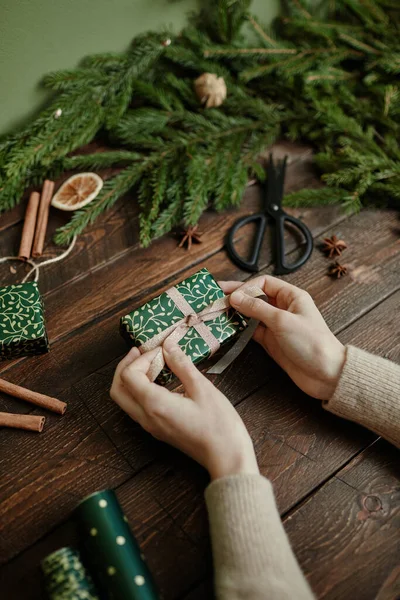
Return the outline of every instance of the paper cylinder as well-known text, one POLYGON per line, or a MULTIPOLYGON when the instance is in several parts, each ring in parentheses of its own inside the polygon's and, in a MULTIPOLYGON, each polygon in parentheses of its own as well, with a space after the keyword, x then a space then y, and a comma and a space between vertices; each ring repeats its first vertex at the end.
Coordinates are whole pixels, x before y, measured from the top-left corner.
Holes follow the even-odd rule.
POLYGON ((46 592, 49 600, 100 600, 96 592, 91 578, 83 566, 79 552, 73 548, 63 547, 51 554, 44 559, 41 564, 44 575, 46 592))
POLYGON ((106 592, 105 596, 117 600, 159 600, 158 596, 150 573, 144 561, 139 547, 131 531, 126 517, 123 513, 115 494, 112 490, 104 490, 93 494, 87 498, 77 507, 75 514, 80 533, 80 539, 85 561, 98 587, 102 592, 106 592))

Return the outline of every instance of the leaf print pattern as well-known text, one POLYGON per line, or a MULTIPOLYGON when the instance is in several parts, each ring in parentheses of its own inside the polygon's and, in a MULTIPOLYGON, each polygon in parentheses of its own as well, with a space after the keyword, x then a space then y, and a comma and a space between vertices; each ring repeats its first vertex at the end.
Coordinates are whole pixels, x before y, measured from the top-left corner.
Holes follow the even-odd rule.
POLYGON ((44 353, 48 351, 48 342, 45 326, 43 305, 37 283, 29 282, 0 288, 0 358, 12 358, 24 355, 44 353))
MULTIPOLYGON (((161 331, 182 319, 183 314, 167 294, 165 292, 121 319, 121 332, 130 345, 140 346, 161 331)), ((219 298, 223 297, 224 293, 208 270, 204 268, 175 286, 185 299, 197 313, 201 311, 219 298)), ((246 321, 243 316, 237 313, 233 308, 218 317, 205 323, 222 345, 230 340, 246 327, 246 321)), ((196 365, 210 355, 210 348, 194 328, 190 327, 178 344, 196 365)), ((160 374, 157 381, 165 384, 172 380, 174 375, 166 367, 160 374)))

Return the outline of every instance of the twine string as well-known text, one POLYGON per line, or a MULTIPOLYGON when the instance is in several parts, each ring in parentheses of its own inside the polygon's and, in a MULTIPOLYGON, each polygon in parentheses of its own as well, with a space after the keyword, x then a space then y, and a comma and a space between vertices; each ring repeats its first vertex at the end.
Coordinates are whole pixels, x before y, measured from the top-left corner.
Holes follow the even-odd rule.
POLYGON ((75 245, 78 236, 74 236, 68 248, 64 252, 57 256, 43 261, 41 263, 37 263, 30 259, 24 259, 20 257, 16 256, 8 256, 0 258, 0 263, 5 263, 5 262, 14 260, 21 261, 28 264, 32 267, 23 279, 21 283, 25 283, 34 272, 35 274, 34 279, 35 283, 39 281, 39 270, 43 267, 53 263, 58 262, 62 260, 68 256, 72 251, 75 245))

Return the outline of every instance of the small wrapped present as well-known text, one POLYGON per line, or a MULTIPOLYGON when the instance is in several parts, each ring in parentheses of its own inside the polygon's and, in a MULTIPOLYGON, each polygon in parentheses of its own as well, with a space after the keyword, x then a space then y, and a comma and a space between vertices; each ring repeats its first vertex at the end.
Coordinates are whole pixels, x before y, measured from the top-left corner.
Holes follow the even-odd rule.
POLYGON ((0 359, 6 359, 26 355, 46 353, 49 349, 47 334, 45 326, 43 302, 36 282, 27 282, 22 284, 0 287, 0 359))
POLYGON ((201 362, 219 349, 219 347, 231 340, 246 328, 247 323, 244 317, 230 307, 229 300, 208 270, 204 268, 183 281, 127 315, 121 318, 120 329, 123 336, 131 346, 140 347, 141 351, 147 351, 159 346, 159 352, 151 367, 150 379, 166 384, 173 378, 170 371, 163 363, 162 344, 166 338, 172 336, 182 349, 195 364, 201 362))

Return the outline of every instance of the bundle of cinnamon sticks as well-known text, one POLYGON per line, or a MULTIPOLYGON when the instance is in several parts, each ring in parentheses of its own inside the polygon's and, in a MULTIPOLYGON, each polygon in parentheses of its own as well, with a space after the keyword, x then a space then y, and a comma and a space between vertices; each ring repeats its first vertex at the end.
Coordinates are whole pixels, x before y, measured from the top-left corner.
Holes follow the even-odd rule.
POLYGON ((37 192, 33 191, 30 196, 27 207, 19 252, 19 257, 24 260, 34 257, 38 257, 42 255, 47 227, 50 205, 52 199, 54 188, 54 182, 50 180, 45 180, 43 184, 41 195, 37 192))
MULTIPOLYGON (((67 408, 67 404, 57 399, 41 394, 11 383, 3 379, 0 379, 0 391, 38 406, 52 411, 63 416, 67 408)), ((4 426, 9 427, 28 430, 38 432, 42 432, 45 422, 45 417, 41 416, 21 414, 15 414, 0 412, 0 427, 4 426)))

